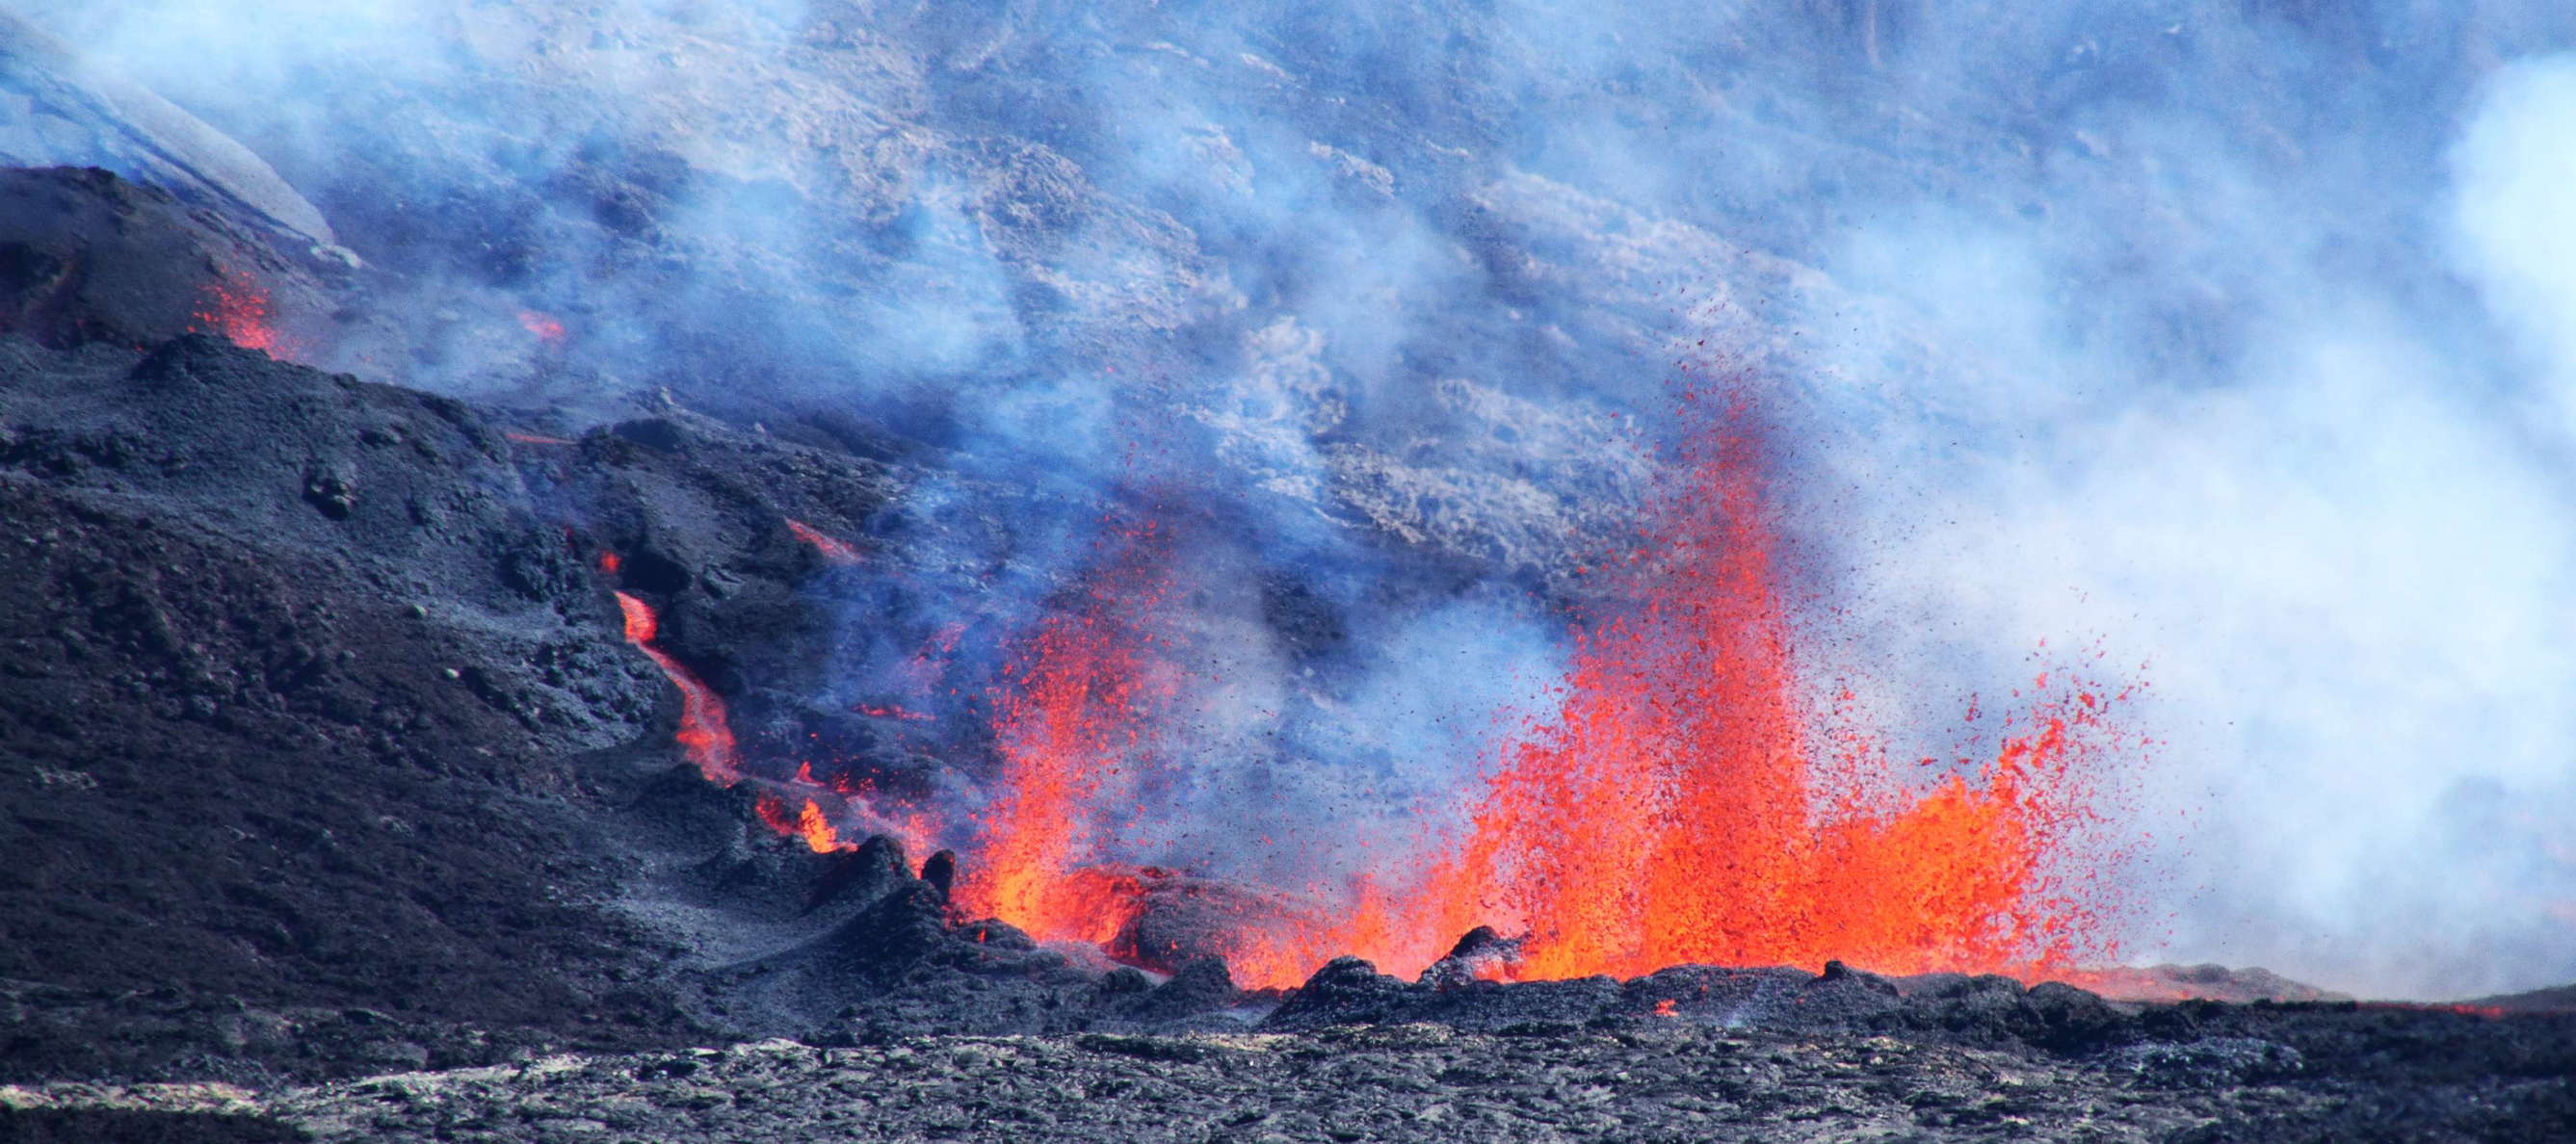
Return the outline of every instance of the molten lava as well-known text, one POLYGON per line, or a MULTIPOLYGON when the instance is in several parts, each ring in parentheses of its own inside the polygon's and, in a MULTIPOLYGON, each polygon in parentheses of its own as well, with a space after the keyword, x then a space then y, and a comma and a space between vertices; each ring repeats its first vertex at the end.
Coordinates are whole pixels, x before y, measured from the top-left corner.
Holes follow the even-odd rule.
POLYGON ((266 291, 247 281, 235 280, 231 275, 221 275, 206 287, 192 316, 191 332, 216 334, 238 346, 277 355, 288 351, 275 327, 270 298, 266 291))
POLYGON ((2091 813, 2077 764, 2100 725, 2105 704, 2090 692, 2044 703, 1973 777, 1950 774, 1925 791, 1910 791, 1865 736, 1851 731, 1819 742, 1800 696, 1763 440, 1741 391, 1715 394, 1718 405, 1651 505, 1640 553, 1611 578, 1631 597, 1577 638, 1573 668, 1554 711, 1507 746, 1455 855, 1435 872, 1413 914, 1455 933, 1476 920, 1526 934, 1521 977, 1634 976, 1673 964, 1818 964, 1835 957, 1889 972, 2046 966, 2094 949, 2098 917, 2052 879, 2051 861, 2091 813))
POLYGON ((838 565, 856 565, 862 561, 861 554, 851 545, 822 533, 797 520, 787 519, 785 523, 791 532, 801 541, 811 546, 829 562, 838 565))
POLYGON ((764 822, 778 833, 799 838, 815 853, 828 853, 838 850, 855 848, 855 843, 844 843, 818 803, 812 798, 803 799, 800 810, 792 817, 786 813, 784 800, 774 793, 762 793, 755 801, 755 811, 764 822))
POLYGON ((977 846, 956 894, 961 908, 1013 923, 1041 940, 1106 941, 1132 914, 1137 896, 1134 879, 1113 870, 1088 868, 1108 838, 1103 821, 1112 785, 1127 777, 1142 744, 1146 701, 1156 692, 1145 653, 1154 639, 1145 626, 1164 590, 1157 564, 1160 537, 1151 526, 1122 539, 1125 547, 1085 582, 1075 607, 1046 617, 1006 670, 1005 686, 995 695, 994 732, 1001 760, 1000 793, 977 819, 977 846))
MULTIPOLYGON (((2029 703, 1985 757, 1944 770, 1899 765, 1845 714, 1820 711, 1798 655, 1790 560, 1773 497, 1774 456, 1743 383, 1685 399, 1691 434, 1663 471, 1630 554, 1586 575, 1598 594, 1577 615, 1568 675, 1498 743, 1454 830, 1423 860, 1391 856, 1347 885, 1190 898, 1223 932, 1186 935, 1193 949, 1222 954, 1241 985, 1292 987, 1333 956, 1351 952, 1408 977, 1438 958, 1454 936, 1488 923, 1511 937, 1507 953, 1464 960, 1455 968, 1487 980, 1642 975, 1674 964, 1817 965, 1834 958, 1888 973, 1964 970, 2043 975, 2109 949, 2084 842, 2097 817, 2094 762, 2114 736, 2102 691, 2040 679, 2029 703)), ((1106 558, 1017 645, 989 699, 998 773, 972 829, 954 899, 963 913, 1008 921, 1042 941, 1085 941, 1138 961, 1185 952, 1149 911, 1187 889, 1172 873, 1138 865, 1129 838, 1148 810, 1153 737, 1177 710, 1162 648, 1169 537, 1150 524, 1111 538, 1106 558), (1144 939, 1171 949, 1124 949, 1144 939)), ((816 785, 809 765, 789 784, 758 780, 762 819, 820 853, 849 847, 841 828, 899 833, 916 849, 957 833, 913 809, 901 823, 881 818, 854 789, 816 785)), ((740 778, 722 705, 700 681, 654 646, 655 616, 638 598, 618 592, 628 635, 684 693, 681 742, 712 781, 740 778)), ((791 519, 789 530, 835 563, 857 562, 857 550, 791 519)), ((918 657, 926 673, 958 638, 952 628, 918 657)), ((860 705, 864 714, 922 718, 901 708, 860 705)))
POLYGON ((614 593, 623 615, 625 638, 652 661, 681 692, 683 699, 681 723, 676 739, 707 780, 729 787, 740 778, 735 742, 722 701, 687 668, 652 644, 658 634, 658 617, 646 602, 621 590, 614 593))

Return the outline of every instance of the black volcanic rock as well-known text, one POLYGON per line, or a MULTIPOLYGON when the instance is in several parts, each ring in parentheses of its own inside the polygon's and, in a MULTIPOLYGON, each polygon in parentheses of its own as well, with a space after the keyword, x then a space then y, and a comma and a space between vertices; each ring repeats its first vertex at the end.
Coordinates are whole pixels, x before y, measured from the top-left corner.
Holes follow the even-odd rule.
MULTIPOLYGON (((630 994, 668 953, 605 906, 619 884, 599 818, 564 797, 583 783, 576 757, 648 733, 659 682, 620 647, 604 602, 564 576, 535 585, 507 569, 547 566, 550 530, 492 494, 515 483, 499 441, 453 403, 334 378, 198 339, 173 343, 142 359, 93 350, 63 356, 16 339, 0 341, 0 563, 14 606, 0 613, 8 676, 0 703, 0 845, 11 857, 0 872, 0 975, 82 997, 178 988, 184 997, 231 997, 248 1012, 379 1010, 403 1025, 448 1030, 395 1036, 396 1056, 455 1061, 541 1039, 606 1045, 660 1042, 687 1027, 667 1002, 630 994), (315 457, 345 457, 357 494, 349 516, 333 520, 304 501, 305 473, 315 457), (472 1050, 460 1023, 499 1031, 472 1050)), ((215 1076, 383 1067, 393 1056, 323 1052, 324 1040, 256 1035, 257 1023, 183 1020, 156 1036, 162 1017, 88 1002, 8 1011, 6 1068, 21 1076, 67 1069, 215 1076)))
POLYGON ((1400 979, 1377 972, 1375 965, 1358 957, 1342 956, 1321 967, 1264 1020, 1265 1028, 1293 1029, 1342 1024, 1372 1023, 1398 1019, 1413 994, 1400 979))
POLYGON ((1481 973, 1514 965, 1520 960, 1521 941, 1503 937, 1489 926, 1478 926, 1461 936, 1449 952, 1424 970, 1420 979, 1424 984, 1447 988, 1463 986, 1476 980, 1481 973))
POLYGON ((96 342, 133 350, 194 330, 214 330, 227 297, 237 306, 255 301, 259 318, 279 340, 279 348, 312 337, 335 307, 325 280, 336 266, 276 242, 272 233, 242 226, 224 214, 184 204, 165 190, 132 184, 102 169, 0 169, 0 333, 17 333, 50 347, 65 348, 96 342))

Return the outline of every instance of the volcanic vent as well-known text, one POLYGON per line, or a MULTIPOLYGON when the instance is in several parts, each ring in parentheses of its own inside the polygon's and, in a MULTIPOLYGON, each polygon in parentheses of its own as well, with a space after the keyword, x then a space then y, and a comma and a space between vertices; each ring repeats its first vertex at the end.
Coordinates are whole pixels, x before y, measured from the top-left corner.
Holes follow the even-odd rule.
MULTIPOLYGON (((950 753, 991 752, 979 789, 933 788, 860 755, 818 761, 797 745, 746 761, 715 690, 658 645, 654 606, 620 590, 626 636, 680 691, 679 744, 711 783, 750 783, 759 820, 819 853, 849 851, 879 833, 958 870, 946 913, 1165 973, 1214 956, 1243 987, 1289 989, 1338 956, 1357 956, 1408 977, 1464 965, 1488 981, 1640 976, 1678 965, 1821 965, 1836 958, 1889 973, 2005 972, 2033 980, 2106 960, 2120 908, 2110 873, 2123 856, 2102 812, 2150 745, 2115 719, 2130 693, 2043 669, 2000 729, 1983 732, 1984 758, 1899 760, 1861 721, 1849 678, 1823 689, 1796 603, 1809 575, 1784 531, 1776 484, 1786 477, 1758 380, 1742 371, 1676 388, 1673 442, 1663 447, 1634 532, 1586 563, 1565 599, 1567 666, 1519 708, 1465 714, 1491 727, 1461 784, 1405 810, 1415 836, 1371 852, 1368 837, 1323 823, 1292 848, 1338 850, 1322 860, 1280 854, 1276 837, 1232 838, 1233 847, 1275 851, 1260 862, 1172 863, 1173 818, 1208 814, 1174 794, 1205 782, 1189 716, 1221 683, 1192 674, 1208 661, 1188 609, 1196 571, 1180 553, 1209 527, 1150 494, 1105 512, 1085 570, 1016 629, 983 624, 998 670, 941 717, 864 701, 851 707, 874 722, 930 720, 916 730, 950 753), (1240 872, 1260 868, 1333 872, 1292 883, 1240 872), (1497 935, 1470 953, 1458 934, 1497 935)), ((930 643, 869 689, 958 698, 957 623, 943 623, 930 643)), ((822 584, 882 560, 795 518, 777 525, 820 560, 822 584)))

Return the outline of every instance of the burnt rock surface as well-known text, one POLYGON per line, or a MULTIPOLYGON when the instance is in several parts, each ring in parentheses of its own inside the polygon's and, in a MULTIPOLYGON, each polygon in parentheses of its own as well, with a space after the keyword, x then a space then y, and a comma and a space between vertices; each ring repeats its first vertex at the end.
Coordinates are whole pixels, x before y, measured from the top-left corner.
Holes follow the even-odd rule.
POLYGON ((12 981, 1 1067, 13 1074, 250 1075, 486 1059, 522 1042, 652 1043, 684 1028, 670 1008, 623 986, 662 960, 654 943, 589 903, 612 884, 570 760, 643 734, 658 698, 536 520, 493 493, 516 484, 501 438, 453 402, 308 371, 204 339, 184 338, 144 355, 99 348, 59 355, 19 340, 0 341, 0 561, 14 603, 0 620, 7 681, 0 689, 0 845, 11 857, 0 872, 0 977, 12 981))

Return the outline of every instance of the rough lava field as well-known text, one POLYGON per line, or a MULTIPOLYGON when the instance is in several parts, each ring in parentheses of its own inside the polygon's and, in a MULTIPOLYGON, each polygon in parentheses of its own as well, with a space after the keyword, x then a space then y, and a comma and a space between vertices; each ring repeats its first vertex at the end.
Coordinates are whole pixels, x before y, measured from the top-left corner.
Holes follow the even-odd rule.
MULTIPOLYGON (((2236 861, 2223 829, 2266 814, 2170 801, 2168 757, 2197 748, 2157 663, 2075 630, 2066 650, 1914 653, 1849 597, 1867 447, 1918 395, 1894 378, 2001 384, 2016 335, 1971 340, 1859 281, 1822 238, 1882 201, 1934 201, 1979 226, 2054 225, 2050 192, 2121 221, 2082 269, 2115 281, 2086 352, 2186 374, 2257 338, 2252 281, 2189 204, 2210 185, 2121 161, 2102 108, 2177 99, 2156 78, 2347 66, 2380 144, 2444 138, 2496 62, 2576 45, 2576 25, 2512 7, 2400 43, 2386 5, 2160 3, 2032 34, 2043 70, 1962 54, 1944 18, 1905 0, 1814 0, 1720 18, 1699 38, 1456 4, 1343 10, 654 2, 278 9, 273 33, 206 30, 227 5, 146 4, 122 21, 42 0, 0 8, 0 920, 0 1140, 2570 1140, 2576 1124, 2576 899, 2441 940, 2402 987, 2353 949, 2270 970, 2149 957, 2227 946, 2205 918, 2256 918, 2307 871, 2236 861), (191 33, 213 64, 139 69, 191 33)), ((2213 115, 2269 191, 2342 185, 2331 101, 2289 88, 2213 115)), ((2555 803, 2483 836, 2547 895, 2576 886, 2555 803)), ((2353 273, 2413 281, 2396 238, 2332 247, 2353 273)), ((1924 423, 1967 435, 1979 415, 1953 394, 1924 423)))

